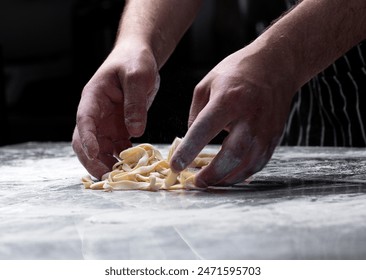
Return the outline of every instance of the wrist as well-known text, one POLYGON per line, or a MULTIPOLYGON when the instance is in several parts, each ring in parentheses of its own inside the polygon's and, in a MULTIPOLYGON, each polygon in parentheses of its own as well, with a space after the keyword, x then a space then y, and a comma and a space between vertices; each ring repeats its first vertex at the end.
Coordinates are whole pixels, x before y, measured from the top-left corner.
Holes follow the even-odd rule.
POLYGON ((290 100, 291 100, 296 92, 303 84, 301 75, 299 75, 296 63, 296 57, 287 40, 284 36, 275 37, 271 34, 266 34, 259 37, 259 38, 243 49, 245 56, 244 63, 249 63, 255 67, 252 71, 256 72, 256 80, 262 81, 266 87, 270 88, 272 91, 281 93, 285 97, 290 100))
POLYGON ((150 55, 148 56, 153 56, 156 61, 156 58, 154 54, 153 48, 147 37, 143 35, 139 34, 122 34, 124 35, 119 34, 116 41, 113 49, 112 52, 119 53, 123 55, 125 57, 128 53, 130 57, 134 57, 131 54, 135 55, 139 53, 145 53, 150 55))
POLYGON ((126 5, 121 20, 117 43, 128 38, 133 38, 141 41, 148 46, 154 55, 159 69, 163 66, 177 45, 179 41, 192 22, 200 6, 201 0, 187 0, 183 1, 177 0, 172 0, 168 1, 162 0, 153 0, 149 1, 141 0, 135 0, 131 1, 126 1, 126 5))
MULTIPOLYGON (((124 33, 119 33, 114 47, 114 51, 124 50, 129 49, 131 50, 149 53, 154 57, 159 71, 163 65, 170 54, 170 51, 168 55, 165 50, 169 49, 168 43, 162 38, 157 37, 160 35, 154 35, 143 33, 135 34, 137 33, 130 34, 123 32, 124 33)), ((173 46, 171 49, 173 50, 173 46)))

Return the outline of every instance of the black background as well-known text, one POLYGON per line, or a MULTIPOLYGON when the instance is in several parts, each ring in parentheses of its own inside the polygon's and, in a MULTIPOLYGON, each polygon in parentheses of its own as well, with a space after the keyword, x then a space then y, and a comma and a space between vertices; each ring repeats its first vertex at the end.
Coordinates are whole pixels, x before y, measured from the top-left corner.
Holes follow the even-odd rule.
MULTIPOLYGON (((120 0, 9 0, 0 2, 0 145, 31 141, 70 141, 75 123, 76 111, 81 92, 83 87, 106 57, 112 48, 120 16, 123 10, 124 2, 120 0)), ((259 0, 228 1, 216 0, 206 0, 199 15, 193 25, 184 36, 171 58, 161 70, 161 87, 153 105, 149 112, 148 124, 145 134, 134 142, 171 143, 175 136, 183 136, 186 131, 189 108, 194 87, 207 72, 223 58, 251 41, 275 18, 285 9, 283 1, 259 0)), ((215 140, 221 140, 223 134, 215 140)))

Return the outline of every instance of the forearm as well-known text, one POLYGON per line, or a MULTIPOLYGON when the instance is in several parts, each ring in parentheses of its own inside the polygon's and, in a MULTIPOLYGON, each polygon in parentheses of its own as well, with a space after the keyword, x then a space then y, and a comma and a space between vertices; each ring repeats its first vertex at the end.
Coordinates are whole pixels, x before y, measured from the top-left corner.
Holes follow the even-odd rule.
POLYGON ((366 38, 366 1, 362 0, 303 0, 299 5, 280 19, 263 34, 253 43, 255 47, 262 48, 269 63, 274 62, 287 80, 294 83, 292 87, 296 90, 319 72, 323 70, 353 46, 366 38))
POLYGON ((120 24, 116 45, 120 44, 124 39, 128 40, 132 38, 149 45, 157 61, 158 67, 161 68, 175 48, 181 38, 192 22, 201 4, 202 0, 127 0, 126 4, 120 24))

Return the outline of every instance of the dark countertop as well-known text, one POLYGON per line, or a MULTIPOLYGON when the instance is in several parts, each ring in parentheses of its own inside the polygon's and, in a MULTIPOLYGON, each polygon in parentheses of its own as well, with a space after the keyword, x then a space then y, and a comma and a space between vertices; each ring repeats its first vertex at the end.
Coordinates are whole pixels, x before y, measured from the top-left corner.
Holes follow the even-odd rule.
MULTIPOLYGON (((203 192, 197 191, 157 192, 130 191, 110 193, 83 189, 79 179, 87 173, 74 156, 69 143, 25 143, 25 144, 0 147, 0 259, 366 259, 366 149, 283 147, 277 149, 275 155, 265 169, 256 175, 250 185, 233 188, 218 188, 203 192)), ((218 146, 211 146, 207 150, 216 151, 218 146)), ((168 146, 160 145, 165 154, 168 146)))

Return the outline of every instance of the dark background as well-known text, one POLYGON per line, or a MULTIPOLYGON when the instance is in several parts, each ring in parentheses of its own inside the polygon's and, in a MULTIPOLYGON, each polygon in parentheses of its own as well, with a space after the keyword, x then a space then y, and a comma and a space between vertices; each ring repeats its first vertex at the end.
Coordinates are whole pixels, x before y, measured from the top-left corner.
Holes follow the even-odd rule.
MULTIPOLYGON (((31 141, 70 141, 75 122, 76 111, 82 88, 107 56, 113 46, 115 36, 124 1, 119 0, 2 0, 0 6, 0 145, 31 141)), ((149 112, 148 126, 144 135, 134 142, 171 143, 175 136, 183 136, 185 132, 189 108, 194 87, 208 71, 226 56, 240 48, 255 38, 270 22, 281 14, 285 7, 283 0, 206 0, 199 15, 193 25, 185 35, 171 58, 161 71, 161 86, 156 99, 149 112)), ((215 141, 220 141, 220 135, 215 141)))

